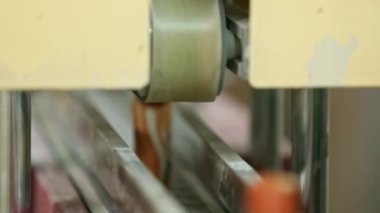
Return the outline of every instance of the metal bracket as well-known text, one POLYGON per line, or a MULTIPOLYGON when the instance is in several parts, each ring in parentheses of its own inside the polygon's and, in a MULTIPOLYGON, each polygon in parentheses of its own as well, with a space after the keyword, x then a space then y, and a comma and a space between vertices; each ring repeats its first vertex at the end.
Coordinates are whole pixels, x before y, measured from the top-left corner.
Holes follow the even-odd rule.
POLYGON ((250 56, 249 49, 249 16, 248 12, 242 9, 236 5, 232 2, 225 2, 225 9, 227 20, 227 27, 229 31, 233 34, 235 43, 235 47, 234 51, 236 51, 234 57, 229 60, 227 64, 227 68, 240 77, 246 81, 249 77, 249 60, 250 56))

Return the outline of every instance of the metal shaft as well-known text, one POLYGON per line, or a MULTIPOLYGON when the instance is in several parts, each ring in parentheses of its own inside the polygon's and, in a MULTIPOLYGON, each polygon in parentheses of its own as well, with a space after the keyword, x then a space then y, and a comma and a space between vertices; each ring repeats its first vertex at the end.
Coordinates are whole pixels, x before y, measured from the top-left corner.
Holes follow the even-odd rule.
POLYGON ((292 90, 291 100, 292 112, 292 126, 291 130, 292 152, 292 170, 301 176, 302 198, 307 212, 316 213, 326 213, 327 187, 326 183, 327 173, 327 144, 328 122, 328 93, 326 90, 316 89, 313 90, 303 89, 292 90))
POLYGON ((311 173, 311 196, 310 207, 309 209, 311 213, 323 213, 327 212, 327 159, 328 155, 327 151, 328 133, 329 107, 329 99, 328 90, 324 89, 319 89, 314 91, 313 129, 312 149, 311 160, 311 167, 309 172, 311 173))
POLYGON ((314 163, 313 158, 313 123, 314 119, 313 115, 314 109, 314 104, 313 106, 314 99, 313 95, 315 90, 309 89, 295 89, 291 91, 291 136, 290 134, 292 145, 292 171, 301 177, 302 200, 305 207, 310 206, 311 200, 313 168, 314 163))
POLYGON ((295 89, 291 91, 291 130, 292 152, 292 170, 299 174, 305 169, 305 165, 308 147, 310 146, 312 138, 313 104, 313 90, 307 89, 295 89))
POLYGON ((14 193, 15 210, 18 212, 28 212, 30 207, 30 191, 31 155, 30 157, 31 151, 30 143, 31 139, 31 125, 30 98, 29 93, 23 92, 12 92, 12 115, 11 119, 12 121, 13 165, 13 173, 14 183, 13 187, 14 193))
POLYGON ((252 98, 253 102, 252 109, 252 153, 253 163, 256 168, 263 169, 277 169, 281 167, 281 160, 279 154, 279 146, 284 134, 284 91, 278 90, 253 90, 252 98))
POLYGON ((10 190, 11 180, 11 172, 10 168, 11 162, 11 133, 10 135, 11 127, 10 119, 11 111, 11 96, 10 92, 0 92, 0 212, 11 212, 10 198, 11 196, 10 190))

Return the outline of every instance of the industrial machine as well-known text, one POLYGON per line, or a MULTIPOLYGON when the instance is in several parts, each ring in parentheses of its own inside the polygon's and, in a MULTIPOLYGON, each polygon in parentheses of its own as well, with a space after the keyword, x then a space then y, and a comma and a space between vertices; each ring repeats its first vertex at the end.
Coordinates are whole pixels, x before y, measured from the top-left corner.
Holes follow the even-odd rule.
MULTIPOLYGON (((0 213, 17 212, 153 212, 173 213, 188 212, 287 212, 305 212, 320 213, 341 211, 334 204, 335 187, 329 181, 337 182, 337 168, 343 168, 341 164, 330 167, 329 158, 338 155, 336 142, 329 151, 330 132, 337 141, 353 139, 338 136, 346 133, 343 126, 355 131, 353 124, 369 122, 373 127, 376 123, 354 118, 355 111, 342 115, 338 101, 345 96, 334 88, 380 87, 380 64, 376 62, 380 55, 380 32, 377 28, 379 3, 369 0, 356 1, 348 0, 315 1, 287 0, 122 0, 70 0, 62 1, 40 0, 0 0, 0 213), (228 142, 230 134, 243 135, 245 127, 248 137, 242 140, 249 145, 239 151, 228 142), (211 111, 202 111, 202 102, 210 102, 211 111), (231 122, 229 127, 219 130, 213 126, 231 122), (236 123, 227 115, 232 114, 239 118, 236 123), (42 157, 41 141, 48 157, 42 157), (31 157, 31 149, 40 161, 31 157), (348 122, 338 123, 344 117, 348 122), (230 111, 222 111, 230 106, 230 111)), ((376 201, 366 204, 368 212, 378 212, 380 208, 376 201)), ((380 194, 375 177, 371 185, 375 195, 380 194)), ((379 175, 380 171, 371 167, 374 175, 379 175)), ((370 141, 378 136, 372 133, 372 139, 359 139, 370 141)), ((366 135, 365 130, 360 130, 359 135, 366 135)))

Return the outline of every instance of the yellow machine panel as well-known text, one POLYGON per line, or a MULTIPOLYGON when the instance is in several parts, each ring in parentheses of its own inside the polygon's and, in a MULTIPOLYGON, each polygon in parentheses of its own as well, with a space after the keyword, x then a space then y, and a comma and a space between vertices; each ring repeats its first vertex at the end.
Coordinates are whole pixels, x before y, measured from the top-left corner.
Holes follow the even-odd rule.
POLYGON ((149 20, 149 0, 66 0, 62 1, 42 0, 0 0, 0 89, 68 89, 101 88, 107 89, 120 88, 140 88, 147 83, 150 63, 149 20))
POLYGON ((325 0, 315 1, 293 0, 256 0, 251 2, 250 25, 250 83, 256 87, 364 87, 380 85, 380 36, 379 21, 380 1, 364 0, 325 0))

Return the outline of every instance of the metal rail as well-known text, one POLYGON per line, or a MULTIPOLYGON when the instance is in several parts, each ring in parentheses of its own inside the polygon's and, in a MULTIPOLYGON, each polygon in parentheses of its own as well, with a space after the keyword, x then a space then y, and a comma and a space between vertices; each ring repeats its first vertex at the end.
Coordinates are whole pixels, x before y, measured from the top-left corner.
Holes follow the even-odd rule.
POLYGON ((15 206, 15 212, 30 212, 31 196, 31 109, 30 94, 26 92, 12 92, 12 112, 11 116, 12 124, 12 132, 11 130, 12 138, 12 153, 13 177, 14 181, 13 188, 14 194, 13 194, 15 206))
POLYGON ((11 212, 11 204, 10 206, 11 195, 10 191, 11 187, 11 154, 11 122, 10 124, 11 119, 10 115, 11 115, 11 92, 0 92, 0 212, 11 212))
MULTIPOLYGON (((79 103, 73 98, 66 94, 38 94, 35 101, 40 111, 34 113, 39 116, 39 121, 45 123, 43 131, 53 134, 54 137, 49 137, 50 141, 55 140, 55 144, 62 144, 58 151, 66 149, 69 155, 66 159, 74 160, 88 176, 92 178, 94 182, 98 182, 100 186, 95 189, 100 195, 101 202, 106 203, 113 201, 124 211, 131 212, 171 212, 180 213, 185 211, 181 205, 173 198, 159 181, 155 179, 152 175, 123 140, 101 116, 91 109, 87 108, 79 103), (65 103, 64 109, 58 105, 65 103)), ((106 205, 108 212, 114 212, 115 205, 106 205)))
POLYGON ((186 168, 190 169, 193 173, 197 175, 204 185, 221 204, 227 212, 241 212, 242 203, 245 187, 249 184, 253 184, 260 179, 258 173, 236 153, 231 149, 206 126, 195 113, 190 110, 180 106, 173 116, 172 139, 173 139, 172 146, 172 158, 186 168))

